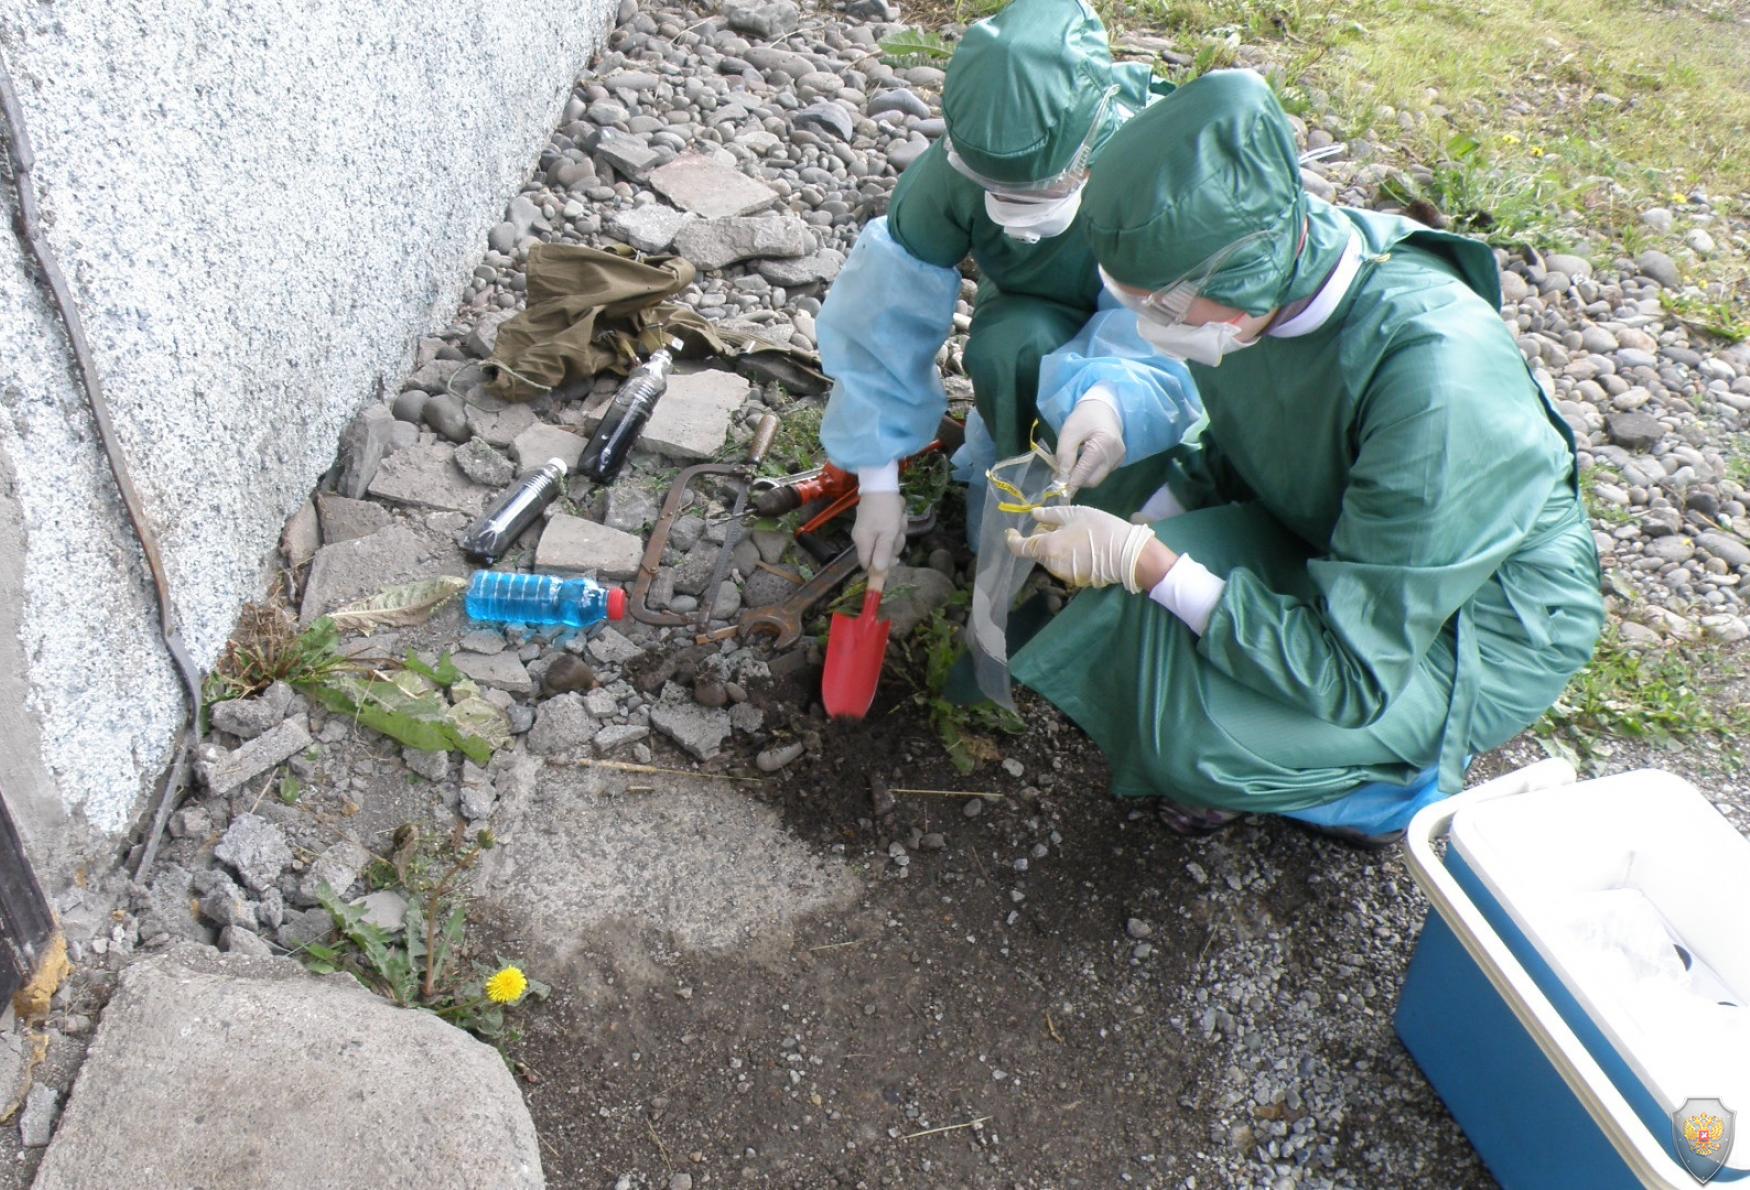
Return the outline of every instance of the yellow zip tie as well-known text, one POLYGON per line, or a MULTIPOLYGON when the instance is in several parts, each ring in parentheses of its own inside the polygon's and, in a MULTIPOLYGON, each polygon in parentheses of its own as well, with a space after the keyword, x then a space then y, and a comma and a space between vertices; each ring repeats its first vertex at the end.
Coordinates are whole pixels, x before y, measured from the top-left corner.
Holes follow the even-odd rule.
MULTIPOLYGON (((997 477, 994 467, 986 471, 987 479, 996 490, 1013 498, 1008 501, 999 501, 997 506, 1000 512, 1015 515, 1024 515, 1051 502, 1065 499, 1068 492, 1062 482, 1054 479, 1044 490, 1037 500, 1031 500, 1015 485, 997 477)), ((1039 423, 1035 420, 1029 432, 1029 448, 1031 453, 1050 464, 1053 460, 1037 440, 1036 433, 1039 423)))

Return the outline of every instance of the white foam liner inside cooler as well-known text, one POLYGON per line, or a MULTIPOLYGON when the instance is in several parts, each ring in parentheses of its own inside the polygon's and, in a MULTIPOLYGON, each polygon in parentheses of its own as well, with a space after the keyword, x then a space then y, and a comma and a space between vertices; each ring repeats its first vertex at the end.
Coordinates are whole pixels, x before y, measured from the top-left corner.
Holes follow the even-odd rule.
MULTIPOLYGON (((1451 844, 1639 1079, 1669 1111, 1691 1098, 1718 1098, 1750 1126, 1750 843, 1692 785, 1669 773, 1649 770, 1467 806, 1452 816, 1451 844)), ((1750 1144, 1735 1145, 1728 1169, 1750 1169, 1750 1144)))

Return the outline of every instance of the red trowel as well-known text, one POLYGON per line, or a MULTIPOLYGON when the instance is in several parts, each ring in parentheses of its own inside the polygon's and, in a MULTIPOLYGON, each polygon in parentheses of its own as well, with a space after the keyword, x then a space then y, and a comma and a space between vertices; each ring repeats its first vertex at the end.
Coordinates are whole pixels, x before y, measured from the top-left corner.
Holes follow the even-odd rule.
POLYGON ((892 622, 878 618, 885 574, 868 585, 860 615, 854 618, 839 612, 832 615, 822 683, 822 697, 827 712, 834 717, 863 718, 872 703, 883 666, 892 622))

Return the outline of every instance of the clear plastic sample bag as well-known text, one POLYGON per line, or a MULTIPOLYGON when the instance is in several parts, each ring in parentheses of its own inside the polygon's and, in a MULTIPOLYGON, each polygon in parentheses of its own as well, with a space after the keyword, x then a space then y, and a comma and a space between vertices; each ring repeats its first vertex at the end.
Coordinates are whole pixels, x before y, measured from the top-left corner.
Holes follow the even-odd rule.
POLYGON ((1009 612, 1036 563, 1010 554, 1004 540, 1008 528, 1028 535, 1036 525, 1029 514, 1033 509, 1064 498, 1064 487, 1054 479, 1052 457, 1037 444, 1029 452, 996 462, 988 471, 978 534, 975 578, 965 640, 973 661, 976 682, 982 694, 1006 709, 1014 710, 1006 635, 1009 612))

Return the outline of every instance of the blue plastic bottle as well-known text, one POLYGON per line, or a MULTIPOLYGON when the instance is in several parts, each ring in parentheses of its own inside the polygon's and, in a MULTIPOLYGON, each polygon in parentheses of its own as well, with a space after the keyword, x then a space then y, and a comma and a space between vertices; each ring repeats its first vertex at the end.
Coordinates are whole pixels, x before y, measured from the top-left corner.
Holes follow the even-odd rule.
POLYGON ((623 589, 605 587, 586 578, 563 579, 548 575, 482 570, 474 572, 466 597, 466 610, 471 619, 484 622, 524 624, 534 626, 559 625, 585 629, 603 620, 618 621, 624 618, 626 597, 623 589))

